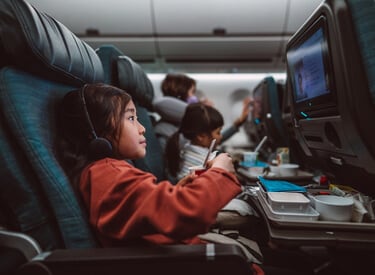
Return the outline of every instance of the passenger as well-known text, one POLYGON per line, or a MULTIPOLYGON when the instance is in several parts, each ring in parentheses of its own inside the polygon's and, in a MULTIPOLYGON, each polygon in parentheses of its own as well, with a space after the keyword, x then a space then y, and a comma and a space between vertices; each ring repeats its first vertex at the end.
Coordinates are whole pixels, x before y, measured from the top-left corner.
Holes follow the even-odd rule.
MULTIPOLYGON (((160 114, 162 118, 155 126, 155 132, 159 139, 161 146, 165 151, 166 143, 167 141, 172 134, 178 130, 180 121, 187 106, 177 103, 172 99, 170 97, 179 99, 187 104, 201 102, 209 106, 213 106, 213 102, 203 95, 201 91, 196 92, 196 81, 185 74, 167 74, 162 82, 161 87, 164 97, 158 100, 156 100, 154 106, 156 111, 160 114)), ((252 102, 252 97, 248 97, 243 100, 243 108, 240 116, 235 120, 231 126, 223 130, 221 143, 227 140, 239 131, 239 127, 246 121, 250 110, 250 105, 252 102)))
POLYGON ((82 198, 88 212, 89 220, 102 246, 117 246, 137 242, 144 242, 160 244, 189 244, 204 243, 197 235, 207 232, 215 221, 218 211, 241 192, 240 184, 235 175, 232 159, 224 152, 208 163, 209 168, 201 177, 187 176, 181 179, 176 186, 167 181, 157 183, 155 176, 134 167, 123 159, 144 158, 147 142, 144 137, 145 129, 137 119, 137 113, 131 97, 124 91, 115 87, 103 84, 87 84, 82 89, 69 92, 62 101, 59 116, 61 135, 59 146, 60 157, 64 168, 82 198), (100 139, 95 137, 103 137, 110 143, 102 147, 100 139))
POLYGON ((220 144, 222 137, 221 131, 224 123, 223 117, 219 111, 213 107, 205 105, 201 103, 194 103, 196 104, 191 104, 187 107, 179 128, 170 138, 167 143, 166 150, 166 161, 167 171, 169 175, 179 180, 189 174, 189 167, 202 165, 207 154, 212 140, 216 138, 216 145, 220 144))
POLYGON ((188 76, 184 74, 170 74, 172 73, 166 75, 161 85, 161 89, 164 96, 169 96, 177 98, 185 102, 190 103, 196 103, 200 101, 196 95, 196 81, 188 76))

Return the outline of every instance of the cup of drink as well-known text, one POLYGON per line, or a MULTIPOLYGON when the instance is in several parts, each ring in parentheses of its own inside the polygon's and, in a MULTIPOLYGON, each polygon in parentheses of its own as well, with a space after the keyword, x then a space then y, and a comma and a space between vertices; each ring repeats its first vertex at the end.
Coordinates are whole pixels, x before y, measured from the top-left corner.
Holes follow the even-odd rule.
POLYGON ((244 152, 243 155, 244 163, 249 166, 255 166, 257 164, 258 156, 259 152, 254 152, 250 151, 248 152, 244 152))
POLYGON ((207 169, 204 167, 200 165, 199 166, 195 166, 189 167, 189 172, 191 175, 195 175, 198 176, 204 173, 207 169))

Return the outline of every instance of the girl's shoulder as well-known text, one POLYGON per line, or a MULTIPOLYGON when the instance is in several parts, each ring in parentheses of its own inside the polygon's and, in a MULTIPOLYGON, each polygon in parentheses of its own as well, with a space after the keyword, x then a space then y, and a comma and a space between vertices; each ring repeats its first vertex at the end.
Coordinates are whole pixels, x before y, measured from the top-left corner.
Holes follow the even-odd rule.
POLYGON ((204 155, 208 152, 208 148, 197 145, 194 145, 190 143, 187 143, 184 147, 184 151, 187 152, 191 152, 204 155))
POLYGON ((85 172, 94 175, 102 177, 115 176, 120 178, 124 177, 135 176, 141 178, 151 178, 153 182, 157 178, 151 173, 141 170, 138 168, 134 167, 131 163, 124 159, 105 158, 97 161, 93 163, 85 169, 85 172))
POLYGON ((93 169, 112 169, 110 168, 119 169, 136 169, 130 162, 130 161, 124 159, 122 160, 110 158, 105 158, 100 160, 99 160, 89 165, 88 169, 92 170, 93 169))

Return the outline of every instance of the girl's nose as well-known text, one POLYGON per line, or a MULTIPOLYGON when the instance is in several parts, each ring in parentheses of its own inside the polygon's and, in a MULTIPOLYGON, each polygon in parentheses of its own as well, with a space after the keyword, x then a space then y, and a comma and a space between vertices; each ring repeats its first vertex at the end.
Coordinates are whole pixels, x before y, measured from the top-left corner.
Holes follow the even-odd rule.
POLYGON ((138 127, 139 133, 144 134, 146 131, 145 127, 140 123, 138 121, 138 127))

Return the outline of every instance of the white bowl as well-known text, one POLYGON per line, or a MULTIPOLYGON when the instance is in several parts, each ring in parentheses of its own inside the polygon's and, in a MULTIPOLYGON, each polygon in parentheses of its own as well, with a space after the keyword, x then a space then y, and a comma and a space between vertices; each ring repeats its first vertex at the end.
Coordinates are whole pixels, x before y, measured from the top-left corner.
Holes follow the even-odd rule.
POLYGON ((299 166, 298 164, 288 163, 286 164, 280 164, 278 167, 278 172, 280 176, 288 177, 292 176, 296 176, 298 172, 299 166))
POLYGON ((351 219, 354 202, 352 197, 343 197, 332 195, 319 195, 314 197, 315 204, 315 208, 320 214, 321 220, 332 221, 339 221, 343 222, 352 220, 351 219))
POLYGON ((270 165, 269 168, 270 168, 270 172, 274 174, 275 176, 279 175, 279 166, 274 165, 270 165))

